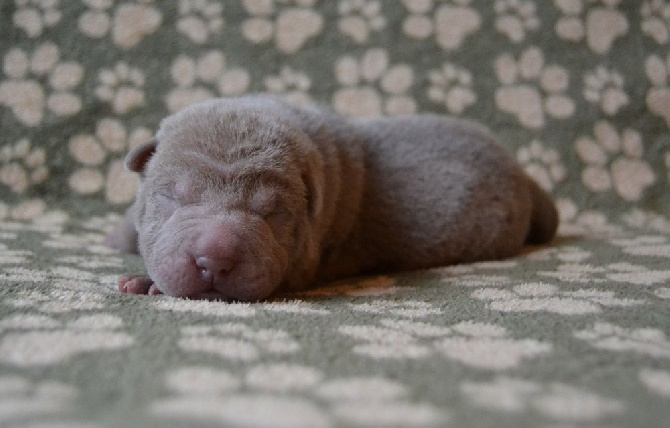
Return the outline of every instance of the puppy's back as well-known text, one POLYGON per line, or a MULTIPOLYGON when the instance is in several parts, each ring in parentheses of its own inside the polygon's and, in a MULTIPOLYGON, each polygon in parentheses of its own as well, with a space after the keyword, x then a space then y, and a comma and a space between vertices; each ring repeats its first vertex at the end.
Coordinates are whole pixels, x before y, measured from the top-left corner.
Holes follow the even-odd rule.
POLYGON ((366 140, 366 179, 364 228, 374 231, 367 238, 372 245, 384 248, 380 253, 386 265, 398 265, 402 268, 417 268, 513 256, 527 242, 539 243, 549 241, 555 233, 558 217, 550 197, 527 176, 507 152, 483 126, 466 121, 433 115, 419 115, 395 118, 384 118, 356 122, 366 140))

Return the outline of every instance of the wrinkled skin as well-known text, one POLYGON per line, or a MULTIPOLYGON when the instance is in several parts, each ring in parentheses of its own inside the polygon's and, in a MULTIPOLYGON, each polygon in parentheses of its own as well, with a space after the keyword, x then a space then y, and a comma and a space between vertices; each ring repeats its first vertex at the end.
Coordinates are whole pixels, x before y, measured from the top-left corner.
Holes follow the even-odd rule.
POLYGON ((149 277, 125 277, 118 283, 121 291, 133 294, 163 294, 180 297, 251 301, 263 299, 278 291, 303 289, 311 284, 368 273, 417 269, 514 255, 526 242, 547 242, 554 236, 558 219, 552 200, 530 180, 484 129, 472 124, 428 115, 354 122, 318 109, 292 106, 273 98, 260 96, 213 100, 190 107, 164 120, 154 139, 130 151, 125 165, 142 176, 137 198, 122 224, 107 238, 111 246, 123 251, 138 251, 143 256, 149 277))

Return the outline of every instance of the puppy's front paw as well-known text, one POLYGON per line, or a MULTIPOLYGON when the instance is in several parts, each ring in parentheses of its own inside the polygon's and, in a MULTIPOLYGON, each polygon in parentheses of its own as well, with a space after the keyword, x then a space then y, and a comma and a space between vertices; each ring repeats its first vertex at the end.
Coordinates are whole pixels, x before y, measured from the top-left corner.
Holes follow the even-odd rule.
POLYGON ((140 294, 153 295, 162 294, 155 286, 153 281, 151 278, 144 276, 127 276, 119 279, 118 286, 120 292, 130 294, 140 294))

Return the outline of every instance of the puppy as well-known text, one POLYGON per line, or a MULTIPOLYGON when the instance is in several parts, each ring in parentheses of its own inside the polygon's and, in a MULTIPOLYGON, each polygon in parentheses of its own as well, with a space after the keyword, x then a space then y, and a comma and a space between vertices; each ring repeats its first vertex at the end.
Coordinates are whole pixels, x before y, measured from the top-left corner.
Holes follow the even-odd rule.
POLYGON ((313 284, 365 274, 412 270, 514 256, 525 243, 545 243, 553 239, 559 218, 551 198, 532 181, 484 128, 470 122, 432 115, 422 115, 354 121, 316 107, 299 107, 265 95, 229 99, 216 99, 197 104, 164 119, 155 137, 129 152, 125 167, 140 174, 141 182, 135 203, 129 209, 124 221, 108 236, 109 245, 123 251, 139 251, 145 262, 149 277, 130 277, 120 280, 120 291, 136 294, 163 294, 180 297, 248 301, 257 301, 280 291, 299 290, 313 284))

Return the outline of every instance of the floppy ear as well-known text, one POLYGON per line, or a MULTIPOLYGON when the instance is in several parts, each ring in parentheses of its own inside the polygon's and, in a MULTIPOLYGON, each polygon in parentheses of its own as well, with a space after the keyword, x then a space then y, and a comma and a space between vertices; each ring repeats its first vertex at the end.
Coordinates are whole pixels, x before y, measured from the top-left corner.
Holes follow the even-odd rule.
POLYGON ((130 171, 141 173, 144 171, 147 163, 154 153, 158 143, 157 138, 152 138, 152 139, 137 146, 128 153, 125 159, 125 167, 130 171))

